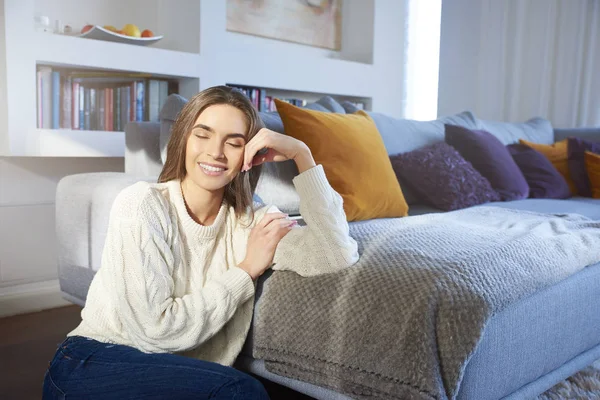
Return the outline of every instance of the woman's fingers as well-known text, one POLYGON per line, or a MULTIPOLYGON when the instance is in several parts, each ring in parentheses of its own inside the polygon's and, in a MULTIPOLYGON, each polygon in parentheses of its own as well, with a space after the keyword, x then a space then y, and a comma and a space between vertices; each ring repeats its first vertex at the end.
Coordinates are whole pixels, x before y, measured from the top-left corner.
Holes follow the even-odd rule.
POLYGON ((265 228, 267 234, 271 235, 277 239, 277 242, 290 231, 293 227, 297 225, 297 221, 293 220, 285 219, 277 219, 279 220, 274 220, 269 223, 265 228))
POLYGON ((244 162, 241 170, 247 170, 251 168, 254 157, 258 151, 267 146, 265 144, 265 139, 266 131, 262 130, 246 144, 244 154, 244 162))
POLYGON ((257 225, 257 226, 261 228, 265 228, 268 224, 275 220, 281 219, 286 220, 287 220, 288 215, 284 213, 279 212, 275 212, 273 213, 269 213, 265 214, 261 220, 257 225))

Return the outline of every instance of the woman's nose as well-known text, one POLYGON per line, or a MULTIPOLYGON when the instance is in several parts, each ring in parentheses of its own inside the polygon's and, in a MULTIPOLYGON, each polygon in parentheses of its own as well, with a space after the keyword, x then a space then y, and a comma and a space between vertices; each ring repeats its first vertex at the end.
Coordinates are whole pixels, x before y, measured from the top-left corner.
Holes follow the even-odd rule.
POLYGON ((220 159, 224 157, 224 144, 217 140, 212 140, 209 146, 208 153, 209 155, 215 159, 220 159))

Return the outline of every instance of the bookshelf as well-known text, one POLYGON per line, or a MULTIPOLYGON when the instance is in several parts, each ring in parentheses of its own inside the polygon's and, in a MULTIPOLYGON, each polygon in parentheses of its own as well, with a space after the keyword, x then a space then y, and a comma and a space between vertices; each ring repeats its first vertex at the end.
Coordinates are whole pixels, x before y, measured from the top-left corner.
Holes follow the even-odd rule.
MULTIPOLYGON (((372 110, 377 84, 374 80, 373 43, 361 53, 361 49, 349 48, 338 53, 226 31, 226 2, 209 0, 127 0, 0 0, 0 53, 6 54, 5 62, 0 61, 0 156, 55 157, 123 157, 125 144, 123 131, 54 129, 40 128, 37 123, 37 71, 40 66, 61 69, 147 74, 153 78, 176 82, 181 95, 188 98, 204 88, 222 84, 262 88, 270 96, 282 98, 299 98, 311 102, 324 95, 330 95, 340 102, 346 100, 364 104, 366 110, 372 110), (53 29, 55 20, 68 24, 77 32, 86 24, 122 26, 127 23, 134 23, 142 29, 149 29, 165 38, 152 45, 140 46, 35 31, 34 16, 48 15, 53 29)), ((373 38, 373 26, 358 17, 367 6, 373 15, 374 1, 359 1, 345 28, 350 34, 363 37, 366 28, 373 38)))
POLYGON ((358 108, 366 110, 371 110, 371 99, 363 97, 339 95, 323 93, 317 93, 304 91, 284 90, 275 88, 255 87, 239 84, 231 83, 227 83, 228 86, 236 88, 244 93, 253 103, 258 110, 262 112, 269 112, 276 111, 272 99, 276 98, 288 102, 297 106, 303 106, 308 103, 315 102, 322 97, 328 95, 340 103, 347 101, 354 103, 358 108))

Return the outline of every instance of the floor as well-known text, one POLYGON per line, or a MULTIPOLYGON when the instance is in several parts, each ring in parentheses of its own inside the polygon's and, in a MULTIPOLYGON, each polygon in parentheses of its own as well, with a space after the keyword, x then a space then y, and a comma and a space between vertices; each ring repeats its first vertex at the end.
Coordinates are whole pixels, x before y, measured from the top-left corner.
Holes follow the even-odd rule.
MULTIPOLYGON (((66 334, 79 325, 81 307, 73 305, 34 313, 8 317, 0 319, 0 397, 4 400, 18 400, 41 399, 43 379, 48 363, 53 357, 57 345, 63 341, 66 334)), ((298 393, 279 385, 261 379, 271 398, 275 400, 281 399, 290 400, 307 400, 313 398, 298 393)))

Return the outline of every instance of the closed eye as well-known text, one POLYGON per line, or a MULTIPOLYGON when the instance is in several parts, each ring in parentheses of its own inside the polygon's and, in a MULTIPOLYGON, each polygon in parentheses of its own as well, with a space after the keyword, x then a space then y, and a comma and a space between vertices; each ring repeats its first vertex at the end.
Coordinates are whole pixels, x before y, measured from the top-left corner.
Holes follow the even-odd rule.
POLYGON ((195 135, 196 137, 202 139, 208 139, 208 137, 204 135, 196 134, 195 135))
POLYGON ((226 143, 229 145, 235 148, 240 148, 244 146, 239 144, 233 143, 226 143))

